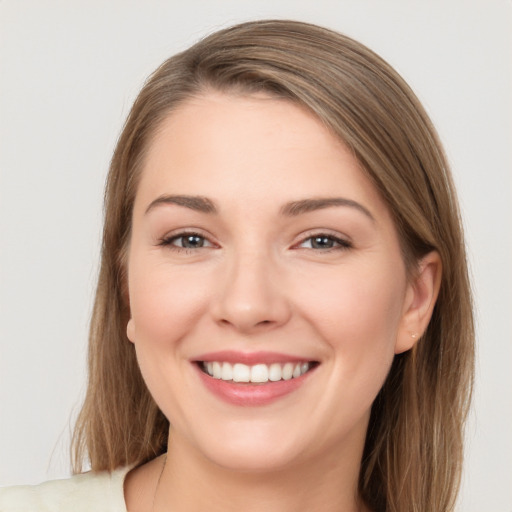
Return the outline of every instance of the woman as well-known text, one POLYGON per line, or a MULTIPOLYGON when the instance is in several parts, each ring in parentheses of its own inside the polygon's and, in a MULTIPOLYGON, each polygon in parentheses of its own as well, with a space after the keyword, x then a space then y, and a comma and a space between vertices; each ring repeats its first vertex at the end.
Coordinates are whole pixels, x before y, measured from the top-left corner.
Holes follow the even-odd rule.
POLYGON ((106 212, 101 267, 90 336, 90 379, 86 399, 75 430, 74 457, 77 474, 88 457, 92 472, 33 488, 11 488, 0 494, 2 511, 21 501, 38 510, 98 509, 138 511, 235 510, 451 511, 460 479, 463 425, 470 396, 473 360, 473 324, 463 238, 453 185, 438 137, 418 100, 393 69, 360 43, 326 29, 289 20, 245 23, 216 33, 164 63, 149 79, 135 102, 114 153, 106 193, 106 212))

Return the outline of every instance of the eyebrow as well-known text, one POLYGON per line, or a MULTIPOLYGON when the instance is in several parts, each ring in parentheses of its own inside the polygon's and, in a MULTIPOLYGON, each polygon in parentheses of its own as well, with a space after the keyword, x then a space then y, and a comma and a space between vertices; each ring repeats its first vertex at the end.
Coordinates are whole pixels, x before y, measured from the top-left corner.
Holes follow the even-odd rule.
POLYGON ((361 204, 353 200, 339 197, 329 197, 327 198, 314 198, 295 201, 288 203, 281 208, 281 214, 288 216, 295 216, 325 208, 342 206, 354 208, 375 222, 375 218, 368 209, 361 204))
MULTIPOLYGON (((283 206, 280 211, 282 215, 294 217, 303 214, 330 207, 349 207, 354 208, 362 213, 375 222, 375 219, 368 209, 359 203, 350 199, 338 197, 329 197, 327 198, 313 198, 294 201, 288 203, 283 206)), ((213 201, 206 197, 201 196, 179 195, 162 195, 152 201, 146 210, 146 214, 157 206, 170 204, 185 207, 202 213, 211 214, 217 214, 218 210, 213 201)))
POLYGON ((210 214, 215 214, 218 212, 214 203, 208 198, 200 196, 178 195, 162 195, 152 201, 146 210, 146 214, 157 206, 162 205, 172 204, 188 208, 200 212, 210 214))

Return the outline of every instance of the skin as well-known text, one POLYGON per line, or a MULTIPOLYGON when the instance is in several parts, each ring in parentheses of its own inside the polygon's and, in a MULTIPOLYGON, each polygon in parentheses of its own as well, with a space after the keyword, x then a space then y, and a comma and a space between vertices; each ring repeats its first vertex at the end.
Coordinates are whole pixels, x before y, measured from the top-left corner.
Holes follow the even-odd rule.
POLYGON ((439 286, 440 266, 438 255, 432 252, 420 262, 414 280, 408 281, 397 234, 387 207, 349 150, 310 113, 289 102, 260 95, 240 96, 209 93, 185 103, 165 120, 150 146, 136 196, 128 261, 128 282, 131 316, 126 330, 135 347, 141 370, 150 391, 171 424, 167 463, 160 458, 129 473, 124 487, 128 510, 219 511, 365 510, 357 498, 357 481, 371 405, 383 383, 395 354, 410 349, 428 324, 439 286), (192 360, 205 353, 219 350, 281 352, 320 363, 300 388, 268 405, 245 407, 222 402, 202 384, 192 360), (291 201, 334 197, 350 200, 351 204, 329 206, 293 215, 281 211, 291 201), (160 200, 169 195, 204 196, 217 206, 217 213, 208 213, 160 200), (200 235, 197 246, 184 250, 182 234, 192 232, 200 235), (324 238, 324 244, 314 244, 315 237, 324 238))

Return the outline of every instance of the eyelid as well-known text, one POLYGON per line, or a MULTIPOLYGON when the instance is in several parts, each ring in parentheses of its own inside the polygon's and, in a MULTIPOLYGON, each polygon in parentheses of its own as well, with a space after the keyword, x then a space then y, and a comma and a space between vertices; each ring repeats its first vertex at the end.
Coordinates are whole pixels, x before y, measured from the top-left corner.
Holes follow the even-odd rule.
MULTIPOLYGON (((333 232, 327 229, 316 229, 301 234, 292 245, 291 249, 305 249, 317 252, 321 252, 325 253, 331 251, 342 250, 346 250, 353 247, 353 243, 349 237, 338 232, 333 232), (336 243, 335 247, 321 249, 310 247, 312 248, 305 248, 300 246, 315 237, 324 237, 332 240, 336 243)), ((157 245, 166 247, 170 247, 174 250, 178 251, 183 250, 194 251, 205 248, 218 248, 220 245, 213 241, 212 236, 206 233, 202 229, 194 228, 181 228, 172 231, 159 238, 157 245), (197 236, 205 240, 208 245, 196 248, 188 248, 172 244, 175 240, 187 236, 197 236)))
POLYGON ((299 240, 293 244, 292 248, 300 249, 301 248, 324 253, 337 250, 346 250, 353 247, 353 242, 348 236, 326 229, 317 229, 302 233, 299 240), (301 247, 305 242, 316 237, 325 237, 334 240, 338 245, 335 247, 325 249, 305 248, 301 247))
POLYGON ((178 251, 183 250, 192 251, 205 248, 219 247, 218 244, 213 241, 211 236, 198 228, 181 228, 172 231, 159 238, 157 245, 171 248, 178 251), (177 239, 186 237, 187 236, 196 236, 204 239, 209 245, 197 248, 190 248, 173 245, 173 241, 177 239))

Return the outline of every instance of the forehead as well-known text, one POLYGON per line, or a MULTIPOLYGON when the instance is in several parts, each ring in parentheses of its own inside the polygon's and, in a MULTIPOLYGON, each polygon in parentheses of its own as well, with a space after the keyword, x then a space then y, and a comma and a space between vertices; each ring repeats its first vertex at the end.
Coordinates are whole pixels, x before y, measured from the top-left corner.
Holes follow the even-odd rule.
POLYGON ((163 121, 149 146, 142 172, 136 203, 147 203, 162 193, 202 195, 223 201, 239 201, 245 205, 256 203, 261 207, 309 197, 325 197, 331 195, 343 195, 369 204, 370 209, 386 210, 384 203, 352 153, 342 141, 331 133, 321 121, 307 110, 291 102, 261 94, 247 96, 212 93, 188 100, 163 121))

